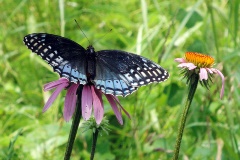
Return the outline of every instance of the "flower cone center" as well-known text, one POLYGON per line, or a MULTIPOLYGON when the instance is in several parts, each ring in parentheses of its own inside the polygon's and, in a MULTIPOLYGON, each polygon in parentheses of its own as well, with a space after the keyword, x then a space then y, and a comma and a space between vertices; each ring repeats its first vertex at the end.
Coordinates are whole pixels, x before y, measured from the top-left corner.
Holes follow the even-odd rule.
POLYGON ((187 61, 192 63, 197 66, 201 68, 211 68, 214 62, 214 58, 213 58, 210 56, 202 54, 195 52, 186 52, 185 55, 185 57, 187 61))

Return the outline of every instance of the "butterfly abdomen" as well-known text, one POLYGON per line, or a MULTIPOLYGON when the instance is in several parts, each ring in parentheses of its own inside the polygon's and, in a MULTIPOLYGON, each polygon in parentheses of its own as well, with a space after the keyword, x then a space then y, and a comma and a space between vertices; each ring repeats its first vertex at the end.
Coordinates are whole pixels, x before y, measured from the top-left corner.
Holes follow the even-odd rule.
POLYGON ((86 51, 87 58, 86 67, 87 81, 90 83, 93 79, 94 81, 94 79, 96 75, 96 58, 94 49, 91 45, 89 46, 88 47, 86 51))

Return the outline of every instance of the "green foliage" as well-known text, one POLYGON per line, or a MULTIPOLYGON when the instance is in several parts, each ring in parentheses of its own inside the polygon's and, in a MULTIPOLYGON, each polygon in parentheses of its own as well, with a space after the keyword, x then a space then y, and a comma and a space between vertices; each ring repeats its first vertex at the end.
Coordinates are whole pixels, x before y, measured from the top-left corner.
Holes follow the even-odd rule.
MULTIPOLYGON (((207 1, 200 0, 196 1, 162 1, 158 0, 148 1, 142 0, 118 1, 114 0, 102 1, 74 0, 44 1, 11 0, 0 2, 0 88, 0 159, 48 159, 54 160, 63 159, 71 122, 67 123, 63 119, 62 113, 65 93, 62 93, 47 112, 43 114, 42 109, 51 92, 43 92, 42 87, 45 83, 58 79, 58 75, 40 58, 25 47, 22 41, 25 35, 34 32, 45 32, 64 36, 73 40, 85 47, 90 45, 73 20, 76 19, 84 32, 93 44, 96 50, 111 49, 119 49, 142 55, 160 64, 170 73, 170 77, 167 81, 160 84, 152 84, 141 88, 133 94, 125 98, 119 98, 122 105, 131 115, 131 120, 124 115, 124 126, 119 125, 109 104, 105 101, 105 114, 109 121, 109 135, 103 134, 98 138, 95 159, 104 159, 108 160, 119 159, 129 160, 158 159, 171 159, 182 109, 187 93, 187 87, 174 60, 178 57, 183 57, 186 51, 196 51, 206 53, 215 58, 216 62, 215 67, 221 70, 226 77, 224 98, 220 101, 219 94, 222 80, 217 76, 212 78, 214 83, 210 85, 209 90, 199 85, 193 101, 187 121, 180 152, 180 159, 187 158, 197 160, 222 159, 227 160, 240 159, 240 131, 239 127, 240 121, 240 104, 239 99, 240 95, 239 84, 240 80, 239 13, 239 1, 207 1)), ((92 133, 89 131, 83 132, 81 122, 72 155, 72 159, 89 159, 90 153, 92 133)))

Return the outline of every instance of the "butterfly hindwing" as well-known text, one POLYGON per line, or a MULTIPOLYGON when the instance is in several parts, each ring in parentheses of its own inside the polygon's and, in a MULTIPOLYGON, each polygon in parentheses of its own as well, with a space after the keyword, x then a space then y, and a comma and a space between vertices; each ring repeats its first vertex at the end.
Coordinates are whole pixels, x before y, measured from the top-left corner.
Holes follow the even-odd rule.
POLYGON ((166 80, 169 76, 168 72, 161 67, 157 64, 141 56, 126 52, 117 50, 104 50, 96 52, 96 76, 94 82, 97 88, 101 89, 104 93, 109 94, 125 96, 132 93, 134 91, 139 87, 153 82, 161 82, 166 80))
POLYGON ((101 89, 102 92, 106 94, 110 94, 120 96, 118 95, 125 96, 129 94, 130 94, 136 90, 137 90, 137 87, 133 87, 124 77, 114 70, 114 66, 110 66, 110 64, 105 65, 105 63, 97 62, 96 65, 96 76, 93 82, 95 85, 97 89, 101 89))
POLYGON ((54 71, 60 74, 60 77, 64 77, 75 83, 79 82, 81 84, 86 84, 87 82, 85 66, 86 62, 86 50, 81 46, 75 42, 69 39, 60 36, 44 33, 34 33, 28 35, 24 37, 24 42, 27 47, 31 50, 36 53, 44 59, 49 64, 53 67, 54 71))

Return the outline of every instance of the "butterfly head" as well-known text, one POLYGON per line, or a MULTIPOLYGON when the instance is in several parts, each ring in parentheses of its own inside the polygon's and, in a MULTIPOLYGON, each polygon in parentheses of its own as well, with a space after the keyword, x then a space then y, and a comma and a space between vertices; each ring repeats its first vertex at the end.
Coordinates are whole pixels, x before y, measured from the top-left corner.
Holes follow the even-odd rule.
POLYGON ((95 53, 94 47, 91 45, 90 44, 87 48, 87 53, 91 54, 90 55, 95 53))

